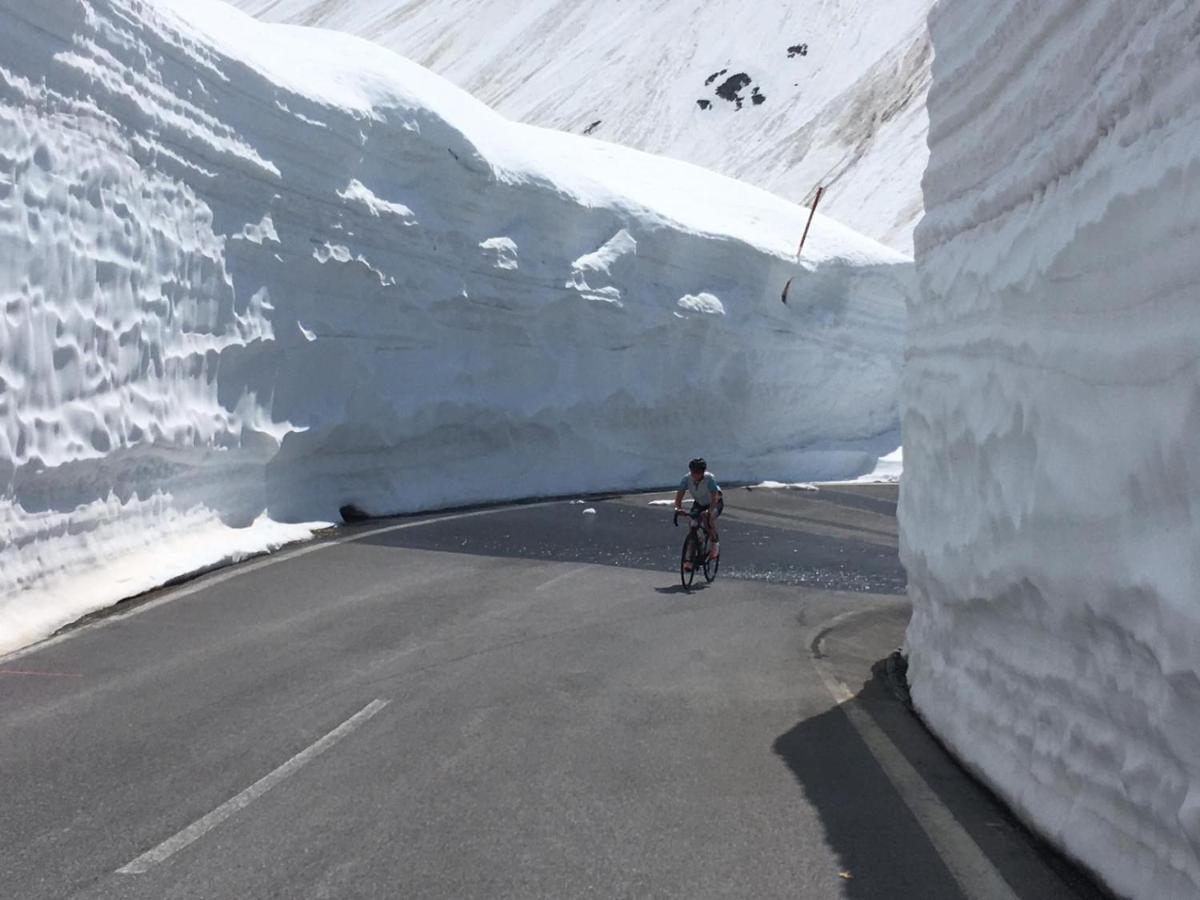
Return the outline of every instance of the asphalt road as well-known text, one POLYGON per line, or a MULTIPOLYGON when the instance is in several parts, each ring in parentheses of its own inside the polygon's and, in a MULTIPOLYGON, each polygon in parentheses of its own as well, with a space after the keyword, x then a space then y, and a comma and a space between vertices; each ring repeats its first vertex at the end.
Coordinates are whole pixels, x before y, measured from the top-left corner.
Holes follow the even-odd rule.
POLYGON ((684 532, 646 495, 575 503, 567 501, 362 525, 279 555, 228 569, 120 609, 29 651, 0 659, 0 896, 7 898, 709 897, 820 898, 1099 897, 1089 880, 1030 836, 932 740, 872 667, 900 644, 909 612, 896 553, 895 488, 879 486, 803 492, 732 489, 722 527, 722 573, 714 585, 683 591, 676 572, 684 532))

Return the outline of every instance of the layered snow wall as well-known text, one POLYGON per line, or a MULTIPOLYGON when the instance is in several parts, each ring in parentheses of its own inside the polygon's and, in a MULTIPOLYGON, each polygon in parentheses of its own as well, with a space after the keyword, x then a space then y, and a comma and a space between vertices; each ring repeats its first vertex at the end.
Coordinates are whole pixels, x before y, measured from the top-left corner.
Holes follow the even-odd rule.
POLYGON ((702 451, 726 479, 854 477, 896 446, 904 306, 912 280, 911 261, 818 216, 801 264, 793 254, 808 211, 713 173, 588 139, 512 124, 424 69, 371 44, 344 35, 262 24, 211 0, 0 0, 0 651, 29 642, 78 615, 205 565, 302 536, 350 502, 370 513, 396 513, 481 501, 670 483, 688 457, 702 451))
POLYGON ((901 497, 902 553, 915 610, 907 639, 914 699, 924 718, 1021 812, 1125 895, 1149 898, 1200 896, 1200 383, 1200 6, 1190 0, 970 3, 942 2, 930 18, 936 58, 930 103, 931 161, 924 183, 928 214, 916 232, 920 300, 910 308, 910 338, 904 390, 905 478, 901 497))

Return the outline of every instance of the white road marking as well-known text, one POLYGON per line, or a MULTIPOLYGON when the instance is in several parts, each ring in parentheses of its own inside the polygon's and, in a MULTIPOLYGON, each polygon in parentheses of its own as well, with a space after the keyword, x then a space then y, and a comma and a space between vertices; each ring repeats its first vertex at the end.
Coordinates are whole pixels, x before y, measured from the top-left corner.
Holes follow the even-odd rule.
POLYGON ((841 707, 849 720, 923 829, 965 896, 973 900, 1018 900, 1017 896, 980 848, 928 784, 822 658, 821 645, 826 635, 838 625, 852 618, 878 609, 868 608, 844 613, 825 623, 816 633, 809 645, 814 665, 827 689, 841 707))
POLYGON ((173 590, 158 599, 135 606, 130 611, 99 619, 87 625, 0 656, 0 663, 8 663, 98 628, 104 628, 249 573, 312 553, 349 543, 361 541, 374 536, 410 528, 524 508, 552 505, 556 501, 547 501, 542 503, 495 507, 386 526, 328 541, 306 542, 294 549, 270 553, 257 560, 231 566, 214 574, 199 576, 194 582, 173 590))
POLYGON ((162 843, 117 870, 117 874, 143 874, 193 842, 265 793, 313 759, 324 752, 384 708, 390 701, 376 699, 342 724, 237 795, 162 843))
POLYGON ((591 567, 586 565, 571 569, 558 575, 553 577, 535 588, 535 592, 541 592, 558 583, 568 578, 586 573, 591 567))

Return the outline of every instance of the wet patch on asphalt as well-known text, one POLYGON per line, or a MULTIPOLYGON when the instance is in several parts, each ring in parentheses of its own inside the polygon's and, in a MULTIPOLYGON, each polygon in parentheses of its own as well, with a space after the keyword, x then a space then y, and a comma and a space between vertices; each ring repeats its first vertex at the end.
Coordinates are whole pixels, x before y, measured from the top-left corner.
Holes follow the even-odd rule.
MULTIPOLYGON (((568 502, 514 509, 475 518, 460 519, 368 537, 364 542, 380 545, 488 556, 615 566, 676 573, 685 534, 684 526, 672 527, 669 507, 649 506, 649 497, 637 496, 585 503, 568 502), (595 514, 583 514, 584 509, 595 509, 595 514)), ((783 493, 733 490, 726 494, 731 513, 735 508, 776 514, 779 526, 721 519, 721 577, 850 592, 896 594, 905 591, 906 579, 895 546, 805 531, 806 518, 816 509, 824 522, 838 506, 783 493)), ((841 504, 855 510, 866 504, 877 511, 891 503, 894 492, 848 494, 854 501, 841 504)))

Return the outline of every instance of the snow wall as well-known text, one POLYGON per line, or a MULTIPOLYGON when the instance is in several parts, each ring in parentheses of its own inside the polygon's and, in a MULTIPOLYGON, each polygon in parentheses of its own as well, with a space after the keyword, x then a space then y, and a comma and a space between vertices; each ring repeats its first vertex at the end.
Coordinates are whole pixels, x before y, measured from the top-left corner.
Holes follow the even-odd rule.
POLYGON ((675 481, 689 456, 704 452, 723 479, 809 480, 860 475, 898 444, 898 388, 905 304, 913 282, 912 261, 818 215, 800 265, 793 254, 808 211, 708 171, 592 140, 511 123, 428 71, 369 43, 334 33, 262 24, 211 0, 0 0, 0 652, 32 641, 79 615, 206 565, 304 536, 349 502, 374 515, 539 495, 659 486, 675 481))
POLYGON ((919 300, 911 306, 904 397, 905 472, 900 507, 903 557, 915 610, 907 639, 914 701, 929 723, 1028 819, 1124 894, 1145 898, 1200 897, 1200 371, 1200 6, 1191 0, 979 3, 945 0, 930 17, 936 57, 930 103, 932 160, 924 181, 927 216, 916 232, 919 300))

